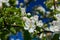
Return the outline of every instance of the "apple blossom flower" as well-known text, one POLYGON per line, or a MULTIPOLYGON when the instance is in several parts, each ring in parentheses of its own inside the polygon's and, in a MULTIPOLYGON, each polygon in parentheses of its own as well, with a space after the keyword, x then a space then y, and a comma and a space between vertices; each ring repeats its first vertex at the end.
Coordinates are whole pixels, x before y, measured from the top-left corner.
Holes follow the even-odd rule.
POLYGON ((35 17, 30 17, 30 19, 34 24, 35 22, 35 20, 33 18, 35 17))
POLYGON ((24 0, 25 3, 28 3, 29 0, 24 0))
POLYGON ((20 3, 20 6, 23 6, 23 3, 20 3))
POLYGON ((41 33, 39 38, 42 38, 43 37, 43 33, 41 33))
POLYGON ((58 11, 60 11, 60 6, 59 6, 55 9, 58 11))
POLYGON ((2 0, 0 0, 0 3, 2 3, 2 0))
POLYGON ((60 33, 60 29, 59 31, 60 28, 57 26, 50 26, 50 31, 54 32, 55 33, 60 33))
POLYGON ((10 1, 8 0, 2 0, 3 3, 8 3, 10 1))
POLYGON ((0 3, 0 8, 2 8, 2 3, 0 3))
POLYGON ((32 29, 31 27, 28 31, 30 32, 28 33, 33 33, 34 31, 33 27, 32 29))
POLYGON ((53 6, 49 9, 54 10, 54 6, 53 6))
POLYGON ((38 27, 42 27, 43 26, 43 22, 41 20, 37 22, 36 23, 36 24, 38 27))
POLYGON ((57 1, 59 0, 54 0, 57 1))
POLYGON ((30 21, 30 19, 26 17, 22 17, 22 18, 25 22, 26 20, 30 21))
POLYGON ((37 10, 40 10, 41 12, 45 12, 45 9, 41 6, 37 7, 37 10))
POLYGON ((60 29, 60 22, 58 21, 53 21, 52 24, 54 24, 50 26, 50 31, 57 33, 59 33, 60 29))
POLYGON ((32 15, 30 14, 32 13, 27 13, 28 16, 32 15))
POLYGON ((48 14, 50 14, 50 11, 45 12, 48 14))
POLYGON ((49 30, 50 28, 50 31, 54 32, 54 26, 50 26, 49 30))
POLYGON ((50 31, 48 27, 47 27, 43 29, 46 29, 44 30, 50 31))
POLYGON ((28 30, 30 25, 30 21, 28 20, 25 21, 25 25, 24 29, 27 30, 28 30))
POLYGON ((18 0, 17 0, 16 1, 17 6, 19 2, 18 0))
POLYGON ((33 19, 31 19, 27 18, 30 20, 25 20, 25 24, 24 29, 29 31, 29 33, 33 33, 35 29, 36 28, 35 23, 33 19))
POLYGON ((4 3, 8 6, 10 6, 10 4, 8 3, 4 3))
POLYGON ((25 8, 26 10, 25 6, 23 9, 21 6, 21 14, 24 15, 26 14, 25 8))
POLYGON ((0 4, 2 8, 2 3, 4 3, 8 6, 10 6, 9 2, 8 4, 9 0, 0 0, 0 4))
POLYGON ((36 21, 38 21, 38 15, 34 15, 33 19, 36 21))
POLYGON ((54 16, 58 19, 56 20, 60 20, 60 13, 55 15, 54 16))

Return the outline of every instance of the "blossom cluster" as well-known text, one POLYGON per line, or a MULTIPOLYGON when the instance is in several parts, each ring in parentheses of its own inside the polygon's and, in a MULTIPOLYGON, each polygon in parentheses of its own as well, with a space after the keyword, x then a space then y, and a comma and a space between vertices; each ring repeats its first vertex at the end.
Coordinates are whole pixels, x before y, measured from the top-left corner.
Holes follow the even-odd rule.
POLYGON ((10 6, 9 1, 10 0, 0 0, 0 7, 2 7, 2 3, 4 3, 8 6, 10 6))
POLYGON ((57 18, 57 21, 53 21, 51 27, 50 25, 50 30, 56 33, 59 33, 60 31, 60 14, 55 14, 57 15, 53 15, 57 18))
MULTIPOLYGON (((24 30, 25 29, 26 31, 27 29, 29 33, 34 33, 36 30, 37 25, 39 27, 43 27, 44 26, 44 22, 43 24, 42 20, 38 20, 39 16, 37 15, 31 16, 31 13, 27 13, 25 12, 25 8, 22 8, 21 10, 23 14, 21 15, 25 15, 24 14, 28 16, 23 16, 22 18, 25 22, 24 30), (31 17, 26 17, 29 16, 31 17)), ((59 25, 60 27, 60 21, 59 17, 60 19, 60 14, 55 14, 57 15, 53 15, 57 18, 57 21, 51 21, 53 22, 49 23, 50 25, 49 29, 48 27, 44 28, 46 31, 50 31, 56 33, 58 33, 59 35, 60 29, 59 25)), ((36 9, 41 11, 42 12, 46 12, 49 16, 50 12, 51 11, 45 11, 45 9, 44 8, 40 6, 41 7, 39 7, 36 9)), ((41 33, 39 37, 42 38, 43 36, 47 37, 45 36, 50 35, 53 33, 48 33, 44 34, 46 33, 41 33)))
MULTIPOLYGON (((5 6, 10 6, 9 1, 10 0, 0 0, 0 8, 1 8, 3 4, 1 3, 5 3, 7 5, 5 6)), ((16 0, 15 4, 18 5, 18 0, 16 0)))
MULTIPOLYGON (((25 24, 24 29, 30 31, 28 32, 33 33, 38 25, 38 27, 41 27, 43 26, 43 24, 42 20, 38 20, 38 15, 34 15, 34 16, 29 17, 31 18, 25 17, 23 17, 23 19, 25 22, 25 24)), ((31 15, 29 12, 28 15, 31 15)))

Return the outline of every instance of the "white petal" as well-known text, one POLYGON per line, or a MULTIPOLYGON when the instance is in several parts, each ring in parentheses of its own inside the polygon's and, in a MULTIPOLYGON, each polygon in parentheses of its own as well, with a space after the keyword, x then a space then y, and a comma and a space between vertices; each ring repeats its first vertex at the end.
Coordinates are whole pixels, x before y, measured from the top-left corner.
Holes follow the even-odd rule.
POLYGON ((60 31, 58 26, 55 26, 54 29, 54 31, 60 31))
POLYGON ((8 6, 10 6, 10 4, 8 3, 5 4, 8 6))
POLYGON ((21 12, 23 16, 24 15, 26 14, 26 10, 25 9, 27 8, 23 7, 25 8, 21 8, 21 12))
POLYGON ((33 27, 32 29, 31 27, 29 30, 30 33, 33 33, 34 31, 33 27))
POLYGON ((10 0, 2 0, 2 2, 6 3, 10 0))
POLYGON ((28 0, 24 0, 25 3, 28 3, 28 0))
MULTIPOLYGON (((49 31, 49 28, 45 28, 45 30, 49 31)), ((50 30, 51 30, 51 29, 50 28, 50 30)))
POLYGON ((16 3, 18 6, 19 1, 17 0, 16 3))
POLYGON ((2 0, 0 0, 0 3, 2 3, 2 0))
POLYGON ((54 8, 54 6, 53 6, 49 9, 53 10, 54 8))
POLYGON ((27 15, 31 15, 31 13, 27 13, 27 15))
POLYGON ((50 26, 50 31, 54 32, 54 26, 50 26))
POLYGON ((24 27, 25 30, 29 30, 29 27, 24 27))
POLYGON ((43 34, 44 33, 40 34, 40 38, 42 38, 43 34))
POLYGON ((0 3, 0 8, 2 8, 2 3, 0 3))
POLYGON ((40 6, 36 9, 41 11, 44 12, 45 12, 45 9, 41 6, 40 6))
POLYGON ((55 9, 58 11, 60 11, 60 6, 59 6, 55 9))
POLYGON ((36 23, 36 24, 38 27, 42 27, 43 26, 43 22, 41 20, 37 22, 36 23))
POLYGON ((33 18, 34 17, 30 17, 31 21, 33 18))
POLYGON ((30 21, 30 19, 26 17, 22 17, 23 20, 26 21, 30 21))
POLYGON ((37 21, 38 21, 38 15, 34 15, 34 20, 37 21))
POLYGON ((20 6, 23 6, 23 3, 20 3, 20 6))

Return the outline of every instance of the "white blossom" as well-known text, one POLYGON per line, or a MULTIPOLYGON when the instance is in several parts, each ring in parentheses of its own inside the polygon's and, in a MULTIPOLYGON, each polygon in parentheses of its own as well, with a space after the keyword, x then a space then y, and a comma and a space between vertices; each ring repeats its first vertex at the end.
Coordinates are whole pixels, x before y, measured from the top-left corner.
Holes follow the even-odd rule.
POLYGON ((33 20, 34 17, 31 17, 29 18, 33 20))
POLYGON ((29 33, 33 33, 34 31, 33 27, 32 29, 31 27, 29 30, 29 33))
POLYGON ((54 32, 54 26, 50 26, 50 31, 54 32))
POLYGON ((40 36, 41 39, 43 37, 43 33, 41 33, 40 36))
POLYGON ((8 3, 4 3, 8 6, 10 6, 10 4, 8 3))
POLYGON ((26 10, 25 6, 24 8, 21 8, 21 14, 24 15, 26 14, 25 8, 26 10))
POLYGON ((26 30, 29 30, 29 26, 24 26, 25 31, 26 30))
POLYGON ((30 19, 34 24, 35 22, 34 17, 30 17, 30 19))
POLYGON ((46 34, 44 34, 44 37, 46 37, 46 34))
POLYGON ((48 14, 50 14, 50 11, 45 12, 48 14))
POLYGON ((2 0, 0 0, 0 3, 2 3, 2 0))
POLYGON ((30 33, 34 32, 35 28, 36 28, 35 23, 33 19, 28 19, 30 20, 26 20, 25 23, 24 29, 29 31, 30 33))
POLYGON ((26 20, 25 23, 25 27, 24 28, 25 30, 29 30, 30 25, 30 21, 26 20))
POLYGON ((54 32, 55 33, 60 33, 60 28, 57 26, 50 26, 50 31, 54 32))
POLYGON ((1 40, 1 37, 0 39, 1 40))
POLYGON ((37 22, 36 23, 36 24, 38 27, 42 27, 43 26, 43 22, 41 20, 37 22))
POLYGON ((2 7, 2 3, 4 3, 8 6, 10 6, 9 2, 8 4, 9 0, 0 0, 0 7, 2 7))
POLYGON ((41 6, 40 6, 36 9, 39 10, 42 12, 45 12, 45 9, 41 6))
POLYGON ((30 19, 26 17, 22 17, 22 18, 25 22, 26 20, 30 21, 30 19))
POLYGON ((24 0, 25 3, 28 3, 29 0, 24 0))
POLYGON ((59 0, 54 0, 57 1, 59 0))
POLYGON ((10 1, 8 0, 2 0, 2 2, 6 3, 10 1))
POLYGON ((57 31, 55 32, 60 31, 58 26, 54 26, 54 31, 57 31))
POLYGON ((20 3, 20 6, 23 6, 23 3, 20 3))
POLYGON ((0 8, 2 8, 2 3, 0 3, 0 8))
POLYGON ((55 15, 54 16, 58 19, 56 20, 60 20, 60 13, 55 15))
POLYGON ((19 2, 18 0, 17 0, 16 1, 17 6, 19 2))
POLYGON ((31 15, 31 13, 27 13, 27 15, 31 15))
POLYGON ((54 6, 53 6, 49 9, 53 10, 54 8, 54 6))
POLYGON ((55 9, 58 11, 60 11, 60 6, 59 6, 55 9))
POLYGON ((32 18, 36 21, 38 21, 38 15, 34 15, 34 18, 32 18))
POLYGON ((59 40, 60 40, 60 34, 59 36, 59 40))
POLYGON ((60 29, 60 22, 58 21, 53 21, 52 24, 54 24, 50 26, 50 31, 57 33, 59 33, 60 29))
POLYGON ((2 6, 2 0, 0 0, 0 9, 2 6))
POLYGON ((33 16, 29 18, 35 21, 35 22, 38 21, 38 15, 33 15, 35 16, 33 16))
POLYGON ((47 27, 43 29, 45 29, 45 30, 49 31, 49 28, 47 27))

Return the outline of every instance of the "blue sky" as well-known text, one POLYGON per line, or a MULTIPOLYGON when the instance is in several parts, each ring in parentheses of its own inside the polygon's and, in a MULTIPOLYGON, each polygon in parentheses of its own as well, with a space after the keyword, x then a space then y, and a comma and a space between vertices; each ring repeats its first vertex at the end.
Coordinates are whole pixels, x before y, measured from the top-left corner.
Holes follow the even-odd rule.
MULTIPOLYGON (((41 5, 42 6, 47 10, 48 10, 45 4, 44 5, 44 1, 47 1, 45 0, 36 0, 36 2, 30 2, 29 6, 26 8, 26 12, 31 12, 33 7, 37 5, 41 5)), ((19 3, 24 3, 24 0, 19 0, 19 3)), ((19 5, 18 4, 18 6, 19 6, 19 5)))

